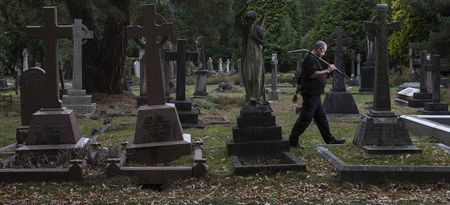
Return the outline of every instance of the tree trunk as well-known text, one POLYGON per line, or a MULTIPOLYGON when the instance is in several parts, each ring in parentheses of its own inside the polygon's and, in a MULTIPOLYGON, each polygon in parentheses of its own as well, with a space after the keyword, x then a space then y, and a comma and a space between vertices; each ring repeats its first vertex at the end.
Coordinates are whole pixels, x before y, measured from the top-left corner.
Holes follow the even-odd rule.
POLYGON ((102 92, 117 93, 121 93, 123 90, 121 81, 123 76, 125 65, 127 41, 126 27, 127 27, 129 20, 129 0, 111 0, 108 2, 112 5, 107 8, 107 18, 104 29, 101 51, 101 56, 98 57, 99 62, 97 75, 95 76, 98 83, 97 86, 98 91, 102 92))
POLYGON ((84 25, 94 32, 94 39, 90 39, 87 43, 83 45, 83 87, 90 92, 120 93, 123 91, 121 83, 125 64, 125 53, 127 45, 126 33, 126 29, 129 19, 129 0, 108 0, 108 5, 104 11, 107 17, 103 31, 103 35, 100 35, 95 23, 95 18, 92 6, 92 0, 65 0, 72 19, 78 18, 82 20, 84 25))

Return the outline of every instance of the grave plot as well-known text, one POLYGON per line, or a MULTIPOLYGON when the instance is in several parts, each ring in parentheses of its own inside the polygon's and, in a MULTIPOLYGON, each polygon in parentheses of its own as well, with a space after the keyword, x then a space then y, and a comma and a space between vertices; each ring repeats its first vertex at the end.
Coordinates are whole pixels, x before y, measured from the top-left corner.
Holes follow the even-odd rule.
POLYGON ((364 28, 367 32, 371 33, 378 39, 375 51, 376 52, 375 67, 375 88, 373 97, 374 101, 368 113, 360 122, 353 140, 353 145, 336 146, 328 145, 323 145, 317 146, 318 152, 338 170, 338 179, 342 181, 376 183, 394 181, 408 182, 410 183, 448 181, 450 178, 450 168, 448 159, 449 148, 442 144, 419 145, 412 143, 404 118, 400 118, 391 110, 391 106, 389 85, 384 82, 389 82, 389 77, 387 72, 388 64, 388 56, 387 47, 388 31, 400 29, 400 22, 388 22, 388 6, 385 4, 377 4, 376 8, 377 12, 377 17, 370 22, 364 22, 364 28), (415 158, 408 163, 407 158, 415 158))
POLYGON ((128 27, 128 35, 135 38, 139 38, 143 37, 146 39, 144 60, 146 67, 146 79, 153 84, 147 84, 147 94, 146 105, 139 107, 135 134, 134 138, 124 144, 124 154, 114 159, 110 159, 105 173, 110 176, 115 175, 126 175, 137 176, 140 184, 165 184, 177 179, 193 176, 199 177, 206 175, 206 166, 203 158, 201 149, 195 146, 192 152, 192 147, 191 136, 188 134, 183 134, 180 121, 174 104, 167 104, 165 100, 164 87, 159 47, 165 43, 163 40, 157 41, 159 39, 166 39, 173 34, 173 24, 166 21, 163 17, 156 13, 155 5, 142 5, 142 15, 138 21, 138 25, 132 25, 128 27), (184 156, 194 153, 193 166, 166 166, 170 163, 184 156), (157 25, 158 21, 163 23, 157 25))
POLYGON ((44 7, 44 25, 40 26, 29 26, 26 28, 28 38, 42 38, 44 47, 44 65, 45 71, 39 68, 30 68, 23 73, 21 80, 21 113, 22 125, 16 130, 17 146, 16 153, 8 162, 8 169, 0 169, 0 181, 57 181, 82 180, 82 174, 85 163, 85 152, 89 149, 91 142, 88 138, 81 137, 79 128, 73 110, 62 108, 58 93, 58 80, 56 63, 57 49, 57 38, 72 38, 72 25, 57 25, 57 12, 56 7, 44 7))

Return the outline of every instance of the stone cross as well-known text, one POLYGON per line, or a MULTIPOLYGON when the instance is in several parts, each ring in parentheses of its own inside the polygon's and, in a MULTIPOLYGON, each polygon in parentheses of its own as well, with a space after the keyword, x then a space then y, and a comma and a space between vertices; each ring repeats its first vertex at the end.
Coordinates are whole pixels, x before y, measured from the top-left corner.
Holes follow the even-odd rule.
POLYGON ((388 22, 388 4, 377 4, 376 8, 377 16, 370 22, 364 22, 363 28, 367 33, 372 34, 375 38, 375 58, 375 79, 374 83, 375 87, 372 107, 369 112, 372 116, 385 115, 395 115, 391 110, 390 92, 389 83, 388 68, 389 68, 387 44, 389 33, 393 31, 399 30, 401 26, 401 22, 388 22))
POLYGON ((441 69, 440 59, 440 55, 436 54, 434 54, 431 59, 432 69, 432 79, 433 83, 432 84, 433 88, 432 95, 432 101, 435 103, 440 103, 441 100, 440 95, 441 77, 440 73, 441 69))
POLYGON ((142 5, 142 12, 140 25, 131 25, 127 27, 127 33, 130 38, 138 39, 143 37, 147 40, 144 46, 145 54, 143 58, 146 69, 146 78, 147 82, 153 82, 146 85, 147 91, 147 105, 160 105, 165 104, 165 100, 163 79, 160 55, 160 46, 164 44, 163 40, 159 40, 158 37, 162 36, 164 37, 173 35, 173 23, 163 23, 160 25, 156 24, 157 15, 155 5, 147 5, 142 5))
POLYGON ((277 77, 278 67, 278 63, 277 54, 272 54, 271 62, 272 64, 272 76, 271 89, 272 91, 276 91, 278 90, 277 85, 277 77))
POLYGON ((28 60, 29 56, 28 49, 26 48, 24 48, 22 55, 23 55, 22 70, 23 71, 29 70, 28 69, 28 64, 29 66, 28 60))
MULTIPOLYGON (((334 63, 338 69, 344 69, 345 65, 344 60, 344 47, 347 47, 352 45, 352 39, 345 34, 343 28, 341 27, 336 27, 336 28, 335 32, 331 34, 329 39, 327 40, 330 46, 335 46, 335 56, 334 63)), ((332 90, 336 92, 344 92, 346 91, 345 82, 345 78, 341 75, 334 75, 333 78, 333 85, 332 90)))
POLYGON ((57 60, 57 42, 58 38, 72 38, 72 25, 57 25, 57 11, 56 7, 51 7, 44 7, 43 11, 44 15, 44 24, 41 26, 26 26, 26 33, 29 38, 43 38, 44 54, 44 68, 46 72, 46 84, 44 85, 46 88, 46 96, 42 97, 46 99, 46 103, 43 106, 43 108, 61 108, 61 102, 59 98, 58 87, 57 60))
POLYGON ((356 65, 357 69, 356 67, 357 71, 357 78, 359 83, 361 79, 360 80, 361 76, 360 78, 361 75, 360 74, 361 69, 360 71, 361 65, 361 55, 359 52, 356 56, 357 66, 356 65))
POLYGON ((213 61, 211 57, 210 56, 207 63, 208 67, 208 70, 211 71, 213 70, 213 61))
POLYGON ((165 59, 169 61, 176 61, 177 67, 176 96, 176 100, 178 101, 182 101, 186 99, 186 93, 185 95, 186 85, 186 61, 195 61, 198 57, 198 53, 194 52, 189 52, 186 50, 186 46, 187 40, 185 39, 178 39, 177 42, 177 51, 175 52, 166 52, 165 55, 165 59))
POLYGON ((82 20, 80 19, 76 19, 74 20, 73 31, 73 42, 74 46, 73 61, 73 90, 82 90, 82 45, 86 42, 83 42, 83 39, 89 39, 93 38, 93 32, 89 30, 86 26, 82 24, 82 20))
POLYGON ((352 49, 351 52, 351 70, 352 74, 351 77, 354 78, 356 77, 355 63, 356 57, 355 50, 352 49))
POLYGON ((219 72, 223 72, 223 63, 222 58, 219 58, 219 63, 218 61, 219 65, 219 72))
POLYGON ((428 66, 427 52, 426 50, 422 50, 421 52, 420 50, 420 70, 421 74, 420 81, 420 91, 421 93, 425 93, 429 92, 427 90, 426 82, 427 74, 427 64, 428 66))

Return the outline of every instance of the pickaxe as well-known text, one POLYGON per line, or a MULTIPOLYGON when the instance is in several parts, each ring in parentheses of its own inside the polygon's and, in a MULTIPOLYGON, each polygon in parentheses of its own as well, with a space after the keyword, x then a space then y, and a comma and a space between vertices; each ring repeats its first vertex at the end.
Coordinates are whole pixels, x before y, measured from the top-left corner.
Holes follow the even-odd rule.
MULTIPOLYGON (((295 53, 306 52, 310 54, 317 59, 325 64, 329 66, 330 66, 332 65, 323 59, 317 56, 309 50, 307 49, 297 49, 299 50, 293 50, 288 52, 291 53, 295 53)), ((344 77, 348 79, 349 78, 351 77, 347 76, 343 71, 341 71, 338 67, 335 71, 340 74, 344 76, 344 77)))

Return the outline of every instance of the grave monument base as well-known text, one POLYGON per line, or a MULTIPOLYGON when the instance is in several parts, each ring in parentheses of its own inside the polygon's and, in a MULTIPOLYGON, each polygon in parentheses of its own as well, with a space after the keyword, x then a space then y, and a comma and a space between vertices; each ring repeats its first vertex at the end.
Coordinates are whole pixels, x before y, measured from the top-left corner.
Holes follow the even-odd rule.
POLYGON ((326 114, 359 114, 359 111, 357 107, 353 97, 351 93, 347 92, 330 92, 326 94, 323 104, 323 108, 326 114))
POLYGON ((90 115, 94 113, 96 109, 96 103, 92 103, 92 96, 90 95, 86 95, 86 91, 84 90, 69 90, 67 95, 63 95, 62 102, 63 102, 62 106, 75 111, 77 114, 84 115, 90 115))
POLYGON ((378 112, 370 111, 368 115, 363 118, 360 122, 354 137, 353 142, 359 148, 369 157, 372 155, 386 155, 410 153, 421 153, 421 150, 412 144, 406 125, 403 119, 396 116, 391 112, 378 112))
POLYGON ((450 113, 448 109, 448 104, 444 103, 427 102, 425 103, 424 104, 424 110, 420 110, 421 113, 425 115, 450 115, 450 113))
POLYGON ((408 102, 408 106, 411 107, 417 108, 418 107, 424 107, 425 103, 427 102, 431 102, 432 100, 432 94, 428 93, 422 93, 418 92, 420 93, 414 93, 413 98, 409 99, 408 102))
POLYGON ((270 90, 268 91, 267 92, 267 99, 270 101, 279 101, 280 99, 280 92, 279 90, 275 90, 275 91, 270 90))
POLYGON ((198 119, 199 111, 198 109, 192 109, 192 102, 186 100, 178 101, 174 100, 176 101, 171 101, 171 103, 174 103, 182 126, 184 128, 204 128, 205 124, 202 120, 198 119))

